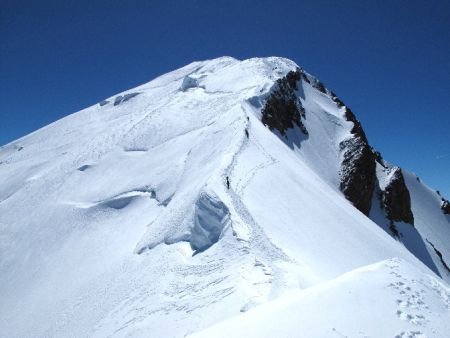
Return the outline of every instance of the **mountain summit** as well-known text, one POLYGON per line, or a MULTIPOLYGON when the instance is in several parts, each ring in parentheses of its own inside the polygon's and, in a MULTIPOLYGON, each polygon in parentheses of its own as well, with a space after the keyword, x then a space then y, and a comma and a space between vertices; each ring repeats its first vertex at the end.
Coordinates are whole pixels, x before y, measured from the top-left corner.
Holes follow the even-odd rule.
POLYGON ((4 337, 209 337, 223 336, 262 337, 377 337, 442 337, 450 331, 450 218, 447 201, 420 181, 419 177, 387 162, 372 148, 362 126, 351 109, 317 79, 288 59, 275 57, 240 60, 224 57, 193 63, 64 118, 0 148, 0 328, 4 337))

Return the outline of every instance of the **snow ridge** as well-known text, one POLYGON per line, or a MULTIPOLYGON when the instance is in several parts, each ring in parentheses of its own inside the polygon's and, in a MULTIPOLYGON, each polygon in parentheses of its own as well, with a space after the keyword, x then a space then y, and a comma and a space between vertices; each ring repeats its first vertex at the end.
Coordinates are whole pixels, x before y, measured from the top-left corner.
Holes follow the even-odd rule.
MULTIPOLYGON (((362 127, 348 109, 325 85, 288 59, 276 57, 244 59, 224 58, 195 62, 73 114, 0 148, 0 326, 4 337, 84 337, 219 336, 229 332, 237 336, 318 337, 338 335, 356 336, 377 335, 380 321, 387 336, 443 336, 449 329, 449 273, 443 262, 450 262, 450 218, 441 210, 442 198, 410 173, 402 169, 403 186, 409 193, 414 225, 392 218, 398 236, 393 235, 389 218, 379 196, 395 179, 366 141, 362 146, 375 157, 374 192, 369 193, 371 208, 362 214, 341 190, 342 164, 349 147, 341 147, 346 140, 361 139, 362 127), (271 122, 283 128, 270 128, 262 123, 266 111, 271 113, 271 122), (287 107, 286 116, 297 120, 279 123, 277 115, 287 107), (270 101, 276 109, 266 110, 270 101)), ((362 149, 357 144, 351 157, 355 159, 362 149)))

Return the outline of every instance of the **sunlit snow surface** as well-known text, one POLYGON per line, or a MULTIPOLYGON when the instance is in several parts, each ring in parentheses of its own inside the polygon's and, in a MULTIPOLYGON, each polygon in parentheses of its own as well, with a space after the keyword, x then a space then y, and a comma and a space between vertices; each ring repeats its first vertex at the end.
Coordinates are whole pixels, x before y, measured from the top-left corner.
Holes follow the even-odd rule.
MULTIPOLYGON (((260 121, 261 106, 277 79, 297 67, 293 62, 282 58, 261 58, 242 61, 226 57, 203 62, 196 62, 60 120, 0 149, 0 337, 182 337, 196 332, 206 337, 224 336, 223 325, 235 336, 254 337, 360 336, 441 337, 450 331, 449 290, 445 283, 379 226, 355 209, 339 192, 339 142, 348 137, 351 125, 329 97, 305 83, 298 90, 307 114, 305 124, 310 136, 297 142, 293 132, 289 142, 269 131, 260 121)), ((406 180, 411 191, 417 231, 440 248, 447 260, 449 256, 449 217, 440 213, 437 196, 428 199, 429 189, 407 174, 406 180)))
POLYGON ((431 276, 417 271, 414 267, 399 259, 391 259, 354 270, 336 278, 308 289, 291 291, 276 299, 251 310, 245 314, 226 320, 202 332, 189 336, 193 338, 220 337, 380 337, 448 337, 448 312, 450 307, 449 288, 431 276))

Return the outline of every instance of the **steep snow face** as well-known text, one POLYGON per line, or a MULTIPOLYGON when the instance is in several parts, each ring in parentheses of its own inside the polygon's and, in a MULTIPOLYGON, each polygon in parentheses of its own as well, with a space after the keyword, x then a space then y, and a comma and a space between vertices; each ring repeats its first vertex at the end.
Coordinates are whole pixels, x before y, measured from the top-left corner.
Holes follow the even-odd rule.
POLYGON ((415 227, 420 234, 432 259, 441 277, 445 280, 450 281, 450 240, 450 215, 444 213, 441 208, 442 199, 440 195, 421 182, 419 178, 414 174, 405 171, 405 181, 411 196, 411 206, 414 217, 414 223, 415 227))
MULTIPOLYGON (((448 250, 440 251, 420 229, 432 226, 436 228, 438 233, 446 233, 450 225, 448 216, 445 212, 445 198, 423 193, 429 189, 419 181, 420 189, 415 189, 416 195, 414 199, 427 200, 427 203, 415 203, 413 208, 411 204, 411 196, 402 170, 389 164, 382 159, 381 154, 373 150, 370 146, 361 124, 350 109, 333 93, 324 87, 322 83, 299 68, 295 73, 291 71, 288 75, 278 82, 262 110, 262 121, 269 125, 282 140, 293 149, 294 153, 334 189, 339 189, 356 208, 368 216, 389 234, 399 241, 413 254, 445 280, 450 281, 450 272, 448 262, 450 254, 448 250), (286 123, 286 107, 272 102, 280 97, 280 87, 285 83, 295 89, 296 103, 302 113, 297 113, 297 119, 291 118, 296 125, 286 123), (289 126, 289 130, 281 129, 271 120, 278 120, 285 126, 289 126), (414 212, 421 215, 427 214, 427 218, 419 216, 416 228, 414 212), (440 199, 439 203, 432 202, 436 197, 440 199), (435 207, 440 204, 441 212, 435 207), (270 119, 266 117, 268 110, 270 119), (297 120, 301 117, 301 125, 297 120)), ((285 102, 293 102, 292 93, 284 94, 285 102)))
POLYGON ((272 132, 261 122, 263 109, 270 96, 279 89, 279 80, 299 68, 294 62, 281 58, 258 58, 241 61, 225 57, 202 62, 196 62, 60 120, 0 149, 0 324, 3 334, 8 337, 87 336, 94 337, 157 336, 180 337, 200 330, 292 291, 304 289, 335 278, 351 270, 394 257, 415 266, 418 274, 432 274, 428 267, 445 277, 438 265, 442 264, 435 250, 446 260, 450 251, 446 242, 449 218, 441 210, 435 195, 429 207, 424 201, 431 195, 405 173, 419 239, 427 238, 432 244, 424 244, 423 257, 406 245, 392 238, 389 231, 376 224, 347 201, 341 191, 342 142, 354 137, 354 123, 346 118, 346 108, 315 78, 303 71, 298 81, 288 90, 301 116, 301 122, 285 130, 272 132), (427 223, 431 216, 439 225, 427 223))

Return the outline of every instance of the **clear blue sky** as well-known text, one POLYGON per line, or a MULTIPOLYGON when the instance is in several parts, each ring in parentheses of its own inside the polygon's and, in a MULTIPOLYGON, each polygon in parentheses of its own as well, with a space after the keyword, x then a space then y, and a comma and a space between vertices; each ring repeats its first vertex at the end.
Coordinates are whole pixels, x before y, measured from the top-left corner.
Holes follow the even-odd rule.
POLYGON ((291 58, 311 73, 317 76, 351 108, 362 122, 370 142, 389 161, 415 172, 432 187, 450 196, 450 1, 274 1, 132 1, 100 1, 90 0, 38 1, 0 0, 0 145, 7 143, 66 115, 84 108, 118 92, 149 81, 156 76, 194 61, 228 55, 240 58, 277 55, 291 58))

